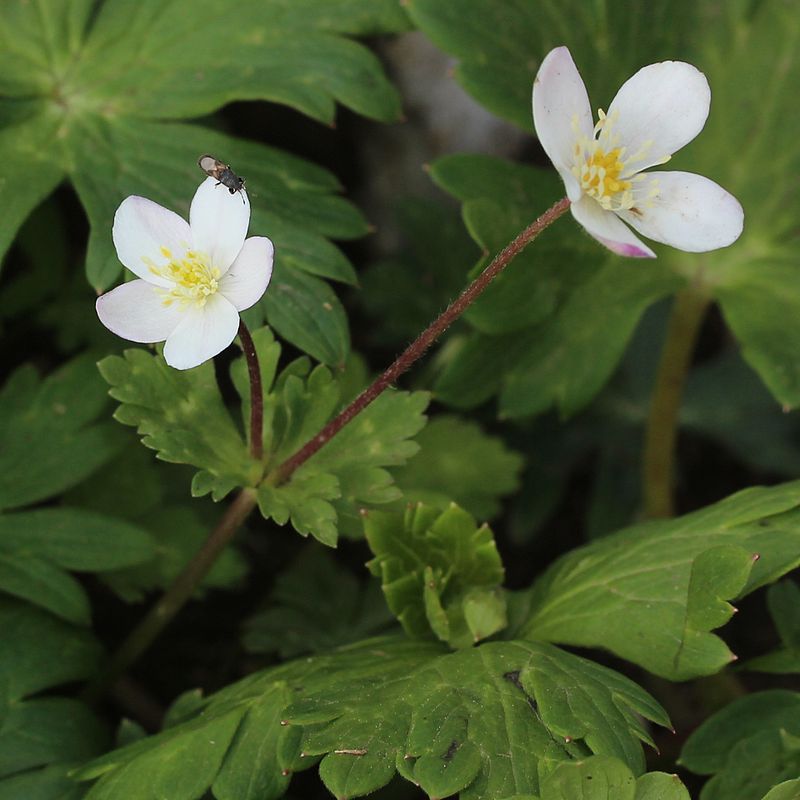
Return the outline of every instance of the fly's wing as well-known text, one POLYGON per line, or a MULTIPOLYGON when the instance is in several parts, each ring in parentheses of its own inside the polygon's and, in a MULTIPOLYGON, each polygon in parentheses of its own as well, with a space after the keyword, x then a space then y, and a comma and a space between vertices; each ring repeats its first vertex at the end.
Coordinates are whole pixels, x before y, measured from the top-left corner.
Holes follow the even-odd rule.
POLYGON ((202 156, 198 160, 198 164, 201 169, 209 175, 213 177, 217 177, 221 171, 225 169, 225 165, 212 156, 207 154, 202 156))

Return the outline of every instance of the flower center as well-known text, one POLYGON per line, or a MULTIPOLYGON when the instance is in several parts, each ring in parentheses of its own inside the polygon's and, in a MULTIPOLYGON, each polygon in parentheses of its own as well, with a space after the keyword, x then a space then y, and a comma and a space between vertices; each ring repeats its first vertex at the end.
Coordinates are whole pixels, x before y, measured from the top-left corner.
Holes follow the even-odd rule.
POLYGON ((589 195, 597 199, 604 208, 611 208, 616 200, 620 208, 630 208, 633 204, 631 188, 633 182, 619 178, 625 167, 625 163, 621 158, 624 148, 614 148, 607 152, 598 146, 576 169, 576 174, 584 191, 589 195))
POLYGON ((181 259, 176 259, 168 248, 161 247, 161 253, 168 261, 167 265, 159 266, 148 260, 148 267, 153 274, 165 279, 174 284, 172 288, 159 290, 163 298, 163 305, 170 306, 177 301, 184 309, 190 306, 203 307, 209 298, 218 291, 221 274, 218 268, 212 267, 206 254, 198 251, 186 250, 181 259))
MULTIPOLYGON (((636 154, 628 155, 626 147, 619 145, 620 136, 613 131, 617 116, 616 111, 610 118, 599 108, 597 124, 594 129, 595 137, 589 138, 579 132, 577 116, 571 122, 576 135, 574 154, 575 160, 571 170, 585 193, 596 200, 604 209, 614 211, 632 209, 636 205, 648 205, 658 189, 656 180, 650 179, 646 197, 639 196, 635 185, 644 179, 631 164, 643 159, 651 146, 651 142, 646 142, 636 154)), ((670 157, 666 157, 658 163, 665 163, 670 157)))

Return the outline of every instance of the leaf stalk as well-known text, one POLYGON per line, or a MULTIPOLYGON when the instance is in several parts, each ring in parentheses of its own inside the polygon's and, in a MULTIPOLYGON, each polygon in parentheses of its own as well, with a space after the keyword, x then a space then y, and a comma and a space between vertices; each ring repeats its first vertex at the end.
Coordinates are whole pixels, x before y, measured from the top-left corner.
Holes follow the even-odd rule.
POLYGON ((646 518, 666 518, 674 515, 674 479, 678 425, 681 400, 700 329, 711 301, 707 296, 692 288, 687 288, 676 294, 669 320, 646 423, 642 473, 643 497, 643 513, 646 518))

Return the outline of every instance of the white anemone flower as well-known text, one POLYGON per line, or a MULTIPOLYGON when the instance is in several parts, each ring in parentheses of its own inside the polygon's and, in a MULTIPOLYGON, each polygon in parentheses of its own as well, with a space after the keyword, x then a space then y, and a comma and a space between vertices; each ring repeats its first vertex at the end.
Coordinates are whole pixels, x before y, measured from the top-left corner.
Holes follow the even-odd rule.
POLYGON ((564 182, 574 218, 597 240, 620 256, 655 257, 655 253, 630 230, 628 225, 644 236, 687 252, 703 252, 728 246, 738 238, 743 228, 743 209, 737 200, 721 186, 704 177, 682 171, 641 171, 667 162, 673 153, 695 138, 704 126, 710 107, 710 88, 704 75, 691 64, 671 60, 645 66, 624 83, 606 112, 598 111, 598 123, 594 123, 587 91, 567 47, 559 47, 551 51, 542 62, 533 86, 533 117, 538 139, 564 182))
POLYGON ((178 370, 197 366, 225 349, 235 338, 239 325, 239 313, 255 304, 265 292, 271 278, 274 249, 271 241, 264 237, 246 237, 250 216, 249 200, 244 190, 233 194, 209 176, 198 188, 191 203, 188 223, 177 214, 143 197, 129 196, 122 202, 115 215, 112 233, 119 261, 138 277, 97 298, 96 309, 101 322, 110 330, 125 339, 143 343, 165 342, 163 354, 167 363, 178 370))

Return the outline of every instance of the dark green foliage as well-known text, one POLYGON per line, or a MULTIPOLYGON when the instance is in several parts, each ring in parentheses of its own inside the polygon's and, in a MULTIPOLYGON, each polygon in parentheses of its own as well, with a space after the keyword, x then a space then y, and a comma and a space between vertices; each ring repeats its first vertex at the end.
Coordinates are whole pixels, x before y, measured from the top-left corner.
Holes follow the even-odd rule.
POLYGON ((380 633, 394 621, 382 597, 379 584, 374 580, 363 583, 351 572, 341 567, 327 550, 312 547, 304 551, 292 566, 277 578, 267 609, 246 621, 243 644, 252 653, 278 653, 284 660, 309 652, 317 653, 380 633))
MULTIPOLYGON (((0 255, 8 254, 0 288, 0 316, 9 376, 0 392, 0 800, 258 800, 329 792, 339 800, 366 795, 499 800, 689 800, 678 776, 647 770, 642 743, 662 748, 658 768, 672 769, 676 741, 685 741, 681 765, 708 779, 697 800, 796 800, 800 795, 800 698, 780 682, 800 670, 800 590, 786 575, 800 565, 800 483, 748 489, 718 501, 736 487, 800 477, 798 422, 787 410, 800 404, 800 292, 798 286, 800 18, 793 0, 652 0, 646 3, 573 0, 7 0, 0 11, 0 255), (658 260, 636 263, 608 254, 567 215, 515 259, 430 354, 283 482, 279 467, 321 430, 518 232, 564 195, 562 182, 537 149, 531 119, 531 82, 550 46, 569 45, 595 105, 606 108, 618 86, 644 63, 685 58, 707 74, 714 98, 706 128, 673 162, 718 181, 743 201, 747 223, 741 241, 719 252, 693 255, 657 246, 658 260), (275 275, 263 300, 244 313, 259 355, 264 394, 263 458, 252 457, 249 379, 236 352, 184 373, 167 368, 157 348, 119 349, 91 312, 95 293, 114 285, 121 273, 109 232, 115 208, 126 195, 145 195, 185 216, 207 151, 245 175, 253 203, 251 234, 271 236, 276 246, 275 275), (707 318, 682 406, 677 505, 691 514, 626 527, 641 509, 642 434, 672 296, 686 286, 706 294, 722 311, 707 318), (448 134, 431 128, 432 183, 452 197, 405 198, 390 148, 371 147, 375 121, 408 120, 386 136, 403 147, 438 113, 451 125, 449 90, 407 43, 383 39, 413 25, 456 60, 455 78, 482 105, 530 134, 513 159, 445 152, 448 134), (225 498, 241 489, 260 506, 202 581, 191 587, 192 603, 93 712, 80 700, 139 611, 122 608, 170 585, 225 513, 225 498), (334 242, 363 238, 372 226, 347 198, 334 171, 377 220, 382 206, 398 206, 398 252, 381 250, 394 231, 343 252, 334 242), (758 597, 733 621, 734 603, 764 587, 772 624, 751 648, 758 597), (596 648, 659 694, 676 721, 630 677, 559 647, 596 648), (383 70, 404 85, 422 76, 435 111, 399 96, 383 70), (724 675, 735 654, 763 653, 779 638, 778 648, 745 663, 751 670, 724 675), (141 436, 112 425, 104 378, 118 404, 115 417, 141 436), (757 686, 773 687, 731 700, 711 693, 757 686), (330 171, 272 146, 280 143, 330 166, 330 171), (330 281, 364 289, 339 301, 330 281), (694 708, 714 701, 722 708, 702 722, 694 708), (177 694, 158 734, 152 717, 177 694), (425 427, 430 397, 463 415, 434 410, 425 427), (666 684, 716 674, 718 683, 666 684), (275 530, 289 522, 308 542, 275 530), (346 309, 357 309, 352 342, 346 309), (295 771, 316 771, 290 787, 295 771)), ((466 125, 496 125, 463 103, 466 125)))
POLYGON ((434 797, 460 792, 464 799, 537 792, 542 778, 560 763, 594 752, 619 758, 638 775, 644 767, 640 741, 650 741, 641 717, 668 726, 666 713, 642 690, 622 675, 547 645, 519 642, 493 643, 446 655, 440 645, 386 638, 369 640, 324 656, 314 656, 258 673, 212 697, 187 720, 159 734, 104 756, 79 771, 78 778, 100 778, 88 795, 91 800, 136 799, 160 792, 174 800, 189 800, 211 787, 217 800, 270 800, 284 793, 292 772, 313 765, 321 755, 320 775, 335 797, 356 797, 387 784, 396 771, 434 797))
POLYGON ((42 500, 74 486, 111 458, 125 440, 107 418, 98 419, 108 408, 108 401, 92 357, 88 354, 69 362, 43 380, 32 365, 26 365, 13 372, 0 393, 0 406, 3 410, 0 420, 0 509, 17 508, 42 500))
POLYGON ((681 763, 693 772, 713 776, 701 792, 701 800, 758 800, 776 784, 795 777, 800 773, 800 695, 790 691, 774 690, 751 694, 734 701, 705 721, 687 741, 681 754, 681 763))
POLYGON ((486 435, 476 423, 454 416, 445 415, 433 418, 414 439, 421 450, 404 466, 394 471, 395 482, 401 490, 406 502, 420 502, 446 507, 452 500, 479 519, 483 520, 495 517, 500 511, 500 498, 514 491, 517 487, 523 458, 516 452, 508 449, 500 439, 486 435))
POLYGON ((746 668, 751 670, 775 673, 800 673, 800 590, 795 582, 788 579, 768 587, 767 596, 768 605, 771 617, 780 637, 781 646, 776 650, 747 662, 746 668))

